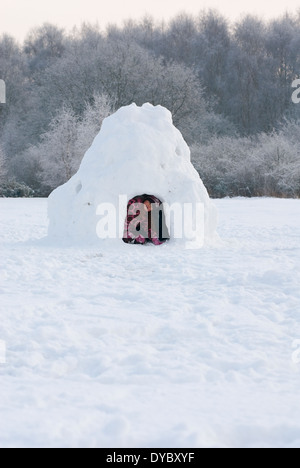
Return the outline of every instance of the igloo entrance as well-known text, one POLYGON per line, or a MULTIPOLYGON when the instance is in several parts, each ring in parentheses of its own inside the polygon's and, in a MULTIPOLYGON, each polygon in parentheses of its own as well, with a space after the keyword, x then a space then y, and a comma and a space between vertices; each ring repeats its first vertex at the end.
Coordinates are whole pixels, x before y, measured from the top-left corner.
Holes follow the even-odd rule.
POLYGON ((169 230, 166 223, 164 208, 162 201, 154 195, 144 194, 142 195, 138 195, 129 200, 127 207, 127 212, 124 229, 123 242, 130 244, 146 244, 147 242, 151 242, 155 245, 160 245, 170 239, 169 230))

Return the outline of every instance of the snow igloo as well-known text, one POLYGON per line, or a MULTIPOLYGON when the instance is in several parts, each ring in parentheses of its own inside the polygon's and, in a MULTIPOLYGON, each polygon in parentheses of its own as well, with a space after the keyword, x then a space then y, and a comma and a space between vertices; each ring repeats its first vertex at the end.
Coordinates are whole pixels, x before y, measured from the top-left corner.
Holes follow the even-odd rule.
POLYGON ((190 151, 180 132, 173 124, 171 112, 161 106, 154 106, 148 103, 140 107, 134 104, 121 108, 103 121, 102 128, 83 158, 78 172, 65 184, 53 191, 48 200, 48 209, 49 225, 48 236, 62 241, 87 245, 109 241, 121 243, 126 248, 132 247, 122 243, 128 201, 141 194, 150 194, 161 201, 170 237, 169 243, 183 244, 187 248, 199 248, 205 245, 212 245, 216 240, 217 212, 199 175, 191 163, 190 151))

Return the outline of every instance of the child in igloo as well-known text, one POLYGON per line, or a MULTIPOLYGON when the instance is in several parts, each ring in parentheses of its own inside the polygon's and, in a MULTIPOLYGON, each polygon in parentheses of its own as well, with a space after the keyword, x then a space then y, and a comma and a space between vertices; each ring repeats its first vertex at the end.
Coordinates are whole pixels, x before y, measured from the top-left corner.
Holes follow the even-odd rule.
POLYGON ((160 245, 170 238, 168 229, 166 225, 164 211, 162 203, 156 196, 144 194, 133 198, 128 202, 127 209, 127 216, 125 222, 123 241, 126 243, 143 244, 151 242, 155 245, 160 245))

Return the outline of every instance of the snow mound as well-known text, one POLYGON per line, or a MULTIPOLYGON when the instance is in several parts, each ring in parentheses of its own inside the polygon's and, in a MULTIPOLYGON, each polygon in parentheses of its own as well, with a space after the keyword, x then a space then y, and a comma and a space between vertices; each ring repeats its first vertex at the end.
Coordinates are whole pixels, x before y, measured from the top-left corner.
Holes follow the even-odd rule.
POLYGON ((140 107, 134 104, 121 108, 114 114, 104 120, 101 130, 85 155, 78 171, 67 183, 57 189, 50 195, 48 203, 49 228, 48 233, 49 237, 88 244, 102 241, 106 237, 115 239, 120 244, 123 233, 127 202, 135 196, 146 193, 156 196, 163 202, 171 237, 171 242, 184 242, 186 246, 200 246, 213 243, 216 239, 217 213, 199 176, 191 162, 189 148, 178 129, 173 125, 171 112, 160 106, 153 106, 147 103, 140 107), (177 226, 182 223, 182 236, 177 226), (106 224, 106 236, 102 231, 106 224))

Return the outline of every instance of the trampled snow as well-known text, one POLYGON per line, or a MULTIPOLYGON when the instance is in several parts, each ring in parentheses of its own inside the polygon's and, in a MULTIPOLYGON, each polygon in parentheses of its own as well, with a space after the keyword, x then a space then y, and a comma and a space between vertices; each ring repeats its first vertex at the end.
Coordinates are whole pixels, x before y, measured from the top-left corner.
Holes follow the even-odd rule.
POLYGON ((0 447, 253 447, 300 447, 300 417, 299 396, 300 374, 300 269, 300 200, 246 199, 216 200, 220 218, 218 230, 223 240, 223 247, 197 250, 178 249, 174 244, 157 248, 153 246, 131 246, 127 249, 111 247, 67 248, 37 240, 47 234, 47 200, 0 199, 0 284, 1 306, 0 339, 6 346, 6 364, 0 364, 0 447))
POLYGON ((108 232, 99 233, 99 213, 104 214, 104 223, 115 226, 109 234, 118 243, 123 234, 127 203, 131 198, 144 193, 158 197, 165 204, 166 210, 179 206, 181 210, 188 203, 191 210, 185 220, 183 234, 174 239, 174 225, 181 225, 181 216, 170 216, 170 229, 172 240, 178 243, 183 239, 186 246, 201 247, 204 243, 212 245, 216 240, 217 213, 197 172, 191 163, 190 151, 179 130, 173 125, 171 112, 161 106, 154 106, 149 103, 139 107, 134 104, 122 108, 104 120, 101 130, 84 157, 77 174, 65 184, 54 191, 49 198, 49 237, 91 244, 106 236, 108 232), (106 216, 107 205, 114 207, 116 216, 106 216), (198 211, 199 229, 195 228, 197 223, 197 208, 199 204, 203 211, 198 211))

